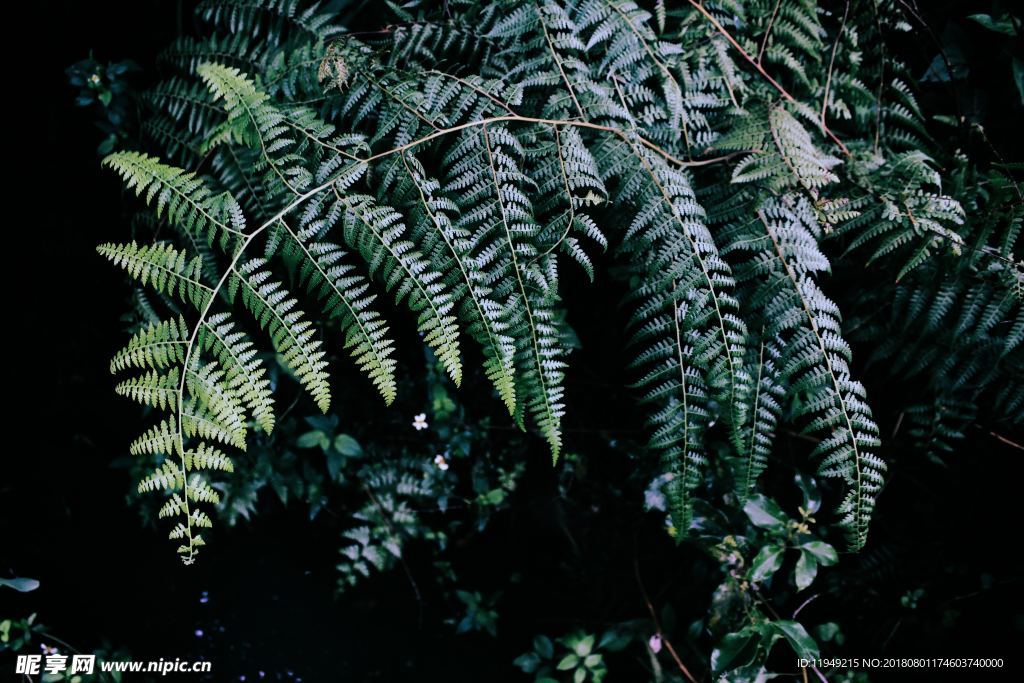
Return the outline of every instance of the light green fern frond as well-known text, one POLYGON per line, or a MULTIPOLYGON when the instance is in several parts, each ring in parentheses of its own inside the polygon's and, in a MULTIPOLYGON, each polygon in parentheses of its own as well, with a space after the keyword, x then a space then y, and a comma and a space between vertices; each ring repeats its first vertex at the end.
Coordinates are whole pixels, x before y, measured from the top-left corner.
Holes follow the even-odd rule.
POLYGON ((211 245, 216 240, 226 251, 245 236, 245 220, 240 206, 230 194, 215 195, 199 177, 192 173, 161 163, 159 159, 135 152, 119 152, 105 157, 103 164, 117 171, 129 189, 134 189, 138 196, 145 196, 146 204, 155 205, 157 218, 166 215, 167 220, 176 226, 191 233, 204 236, 211 245))
POLYGON ((104 244, 97 248, 98 252, 114 264, 123 268, 143 285, 150 286, 159 293, 172 295, 199 308, 205 307, 212 297, 213 289, 202 282, 202 263, 199 257, 189 259, 185 251, 179 251, 168 243, 158 243, 150 245, 139 245, 133 242, 129 244, 104 244))

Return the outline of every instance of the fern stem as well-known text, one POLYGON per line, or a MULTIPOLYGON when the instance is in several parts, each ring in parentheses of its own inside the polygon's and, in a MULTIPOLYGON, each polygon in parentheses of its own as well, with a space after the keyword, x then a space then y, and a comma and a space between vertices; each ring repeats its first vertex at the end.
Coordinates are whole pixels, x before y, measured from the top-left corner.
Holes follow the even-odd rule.
POLYGON ((765 50, 779 9, 781 5, 782 0, 776 0, 776 2, 761 43, 756 62, 760 64, 762 61, 765 50))
POLYGON ((561 78, 565 84, 571 98, 581 118, 586 118, 584 111, 564 70, 561 58, 555 48, 544 20, 543 13, 539 3, 535 2, 538 21, 542 29, 546 43, 560 74, 561 78))
POLYGON ((844 12, 840 28, 835 40, 832 51, 824 90, 820 115, 820 123, 823 129, 827 130, 826 115, 830 90, 833 74, 835 61, 840 41, 845 30, 850 7, 850 1, 846 0, 844 12))

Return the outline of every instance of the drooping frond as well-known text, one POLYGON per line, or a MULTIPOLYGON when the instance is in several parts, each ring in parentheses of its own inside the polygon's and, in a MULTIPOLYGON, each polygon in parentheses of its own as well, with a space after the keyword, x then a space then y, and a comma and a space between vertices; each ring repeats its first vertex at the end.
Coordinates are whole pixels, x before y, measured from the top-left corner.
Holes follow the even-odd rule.
POLYGON ((745 420, 739 432, 740 444, 734 460, 735 464, 736 491, 739 498, 744 503, 756 491, 758 478, 767 466, 775 441, 776 431, 781 420, 782 402, 787 389, 780 366, 782 353, 779 348, 777 339, 761 340, 749 349, 749 360, 744 364, 748 385, 741 394, 746 405, 741 412, 745 420))
POLYGON ((283 363, 293 372, 310 394, 320 409, 326 412, 330 404, 331 395, 324 351, 315 333, 315 329, 301 310, 297 308, 297 302, 279 281, 274 280, 263 259, 256 258, 243 264, 232 271, 228 286, 229 298, 233 300, 239 291, 244 304, 268 334, 283 363))
POLYGON ((395 375, 394 343, 388 335, 389 330, 385 321, 373 307, 374 295, 369 294, 369 284, 356 270, 354 266, 345 262, 346 254, 339 246, 326 242, 318 242, 294 233, 284 224, 289 233, 282 246, 286 258, 297 264, 300 278, 311 292, 321 299, 327 315, 340 318, 344 342, 359 368, 366 373, 388 404, 394 401, 397 394, 395 375))
POLYGON ((530 179, 521 171, 522 145, 506 127, 495 125, 466 131, 450 149, 444 161, 446 176, 444 191, 456 197, 462 213, 455 227, 472 233, 477 268, 484 273, 483 282, 493 290, 493 297, 504 304, 507 334, 513 339, 515 351, 517 410, 528 409, 551 448, 553 458, 557 459, 562 443, 560 421, 564 411, 562 385, 564 361, 553 306, 557 285, 534 262, 538 255, 535 240, 539 230, 528 195, 530 179))
POLYGON ((165 215, 168 221, 186 231, 203 236, 211 244, 216 240, 226 251, 245 235, 245 220, 240 206, 232 196, 226 193, 215 195, 199 177, 192 173, 161 163, 159 159, 135 152, 119 152, 105 157, 103 164, 117 171, 129 189, 134 189, 138 196, 145 195, 146 204, 155 205, 157 218, 165 215))
POLYGON ((391 292, 398 303, 405 302, 408 308, 417 315, 417 325, 425 343, 433 349, 456 384, 461 383, 462 372, 457 319, 454 313, 455 304, 442 277, 405 236, 406 230, 402 216, 391 207, 379 204, 370 196, 336 193, 335 198, 341 215, 341 225, 345 242, 360 254, 367 263, 371 274, 380 280, 386 289, 391 292))
POLYGON ((764 200, 756 210, 756 219, 742 218, 732 236, 736 249, 752 252, 746 277, 758 283, 757 302, 763 307, 766 333, 781 340, 780 374, 805 398, 797 406, 796 415, 807 419, 805 430, 822 438, 811 454, 820 459, 819 474, 843 480, 848 491, 839 509, 851 549, 859 549, 866 541, 868 525, 886 466, 872 451, 880 445, 878 429, 867 403, 863 385, 852 378, 850 370, 851 350, 842 335, 838 308, 815 283, 815 274, 828 268, 828 263, 816 244, 820 232, 813 209, 806 199, 788 195, 782 198, 764 200))
POLYGON ((632 323, 636 330, 633 340, 640 350, 634 363, 642 369, 639 384, 646 400, 654 402, 652 447, 660 451, 668 469, 675 472, 672 506, 677 528, 685 534, 689 526, 693 501, 691 491, 697 484, 706 457, 702 452, 702 433, 718 418, 710 413, 708 403, 712 396, 722 402, 721 418, 735 431, 741 423, 739 395, 746 331, 732 292, 735 286, 729 265, 722 259, 686 176, 636 144, 615 143, 618 156, 612 171, 621 177, 620 200, 635 207, 623 247, 637 270, 648 274, 648 281, 633 294, 638 301, 632 323))
POLYGON ((441 193, 438 180, 427 177, 418 159, 414 155, 400 154, 392 164, 381 190, 396 197, 398 205, 406 208, 411 218, 410 237, 431 262, 437 265, 451 291, 452 300, 459 302, 458 312, 468 331, 484 348, 484 369, 509 411, 514 414, 516 408, 514 342, 506 332, 507 327, 501 307, 491 296, 491 290, 472 255, 472 237, 468 230, 457 226, 458 205, 441 193))
MULTIPOLYGON (((104 161, 150 206, 151 219, 136 222, 131 243, 102 245, 100 252, 156 293, 135 295, 142 322, 111 363, 120 392, 161 412, 129 449, 156 469, 144 485, 169 497, 161 511, 191 562, 211 522, 218 477, 232 471, 230 450, 244 449, 250 424, 268 433, 275 425, 273 389, 291 373, 323 411, 332 397, 325 352, 334 333, 388 404, 397 399, 398 339, 381 312, 390 293, 456 384, 477 376, 462 365, 460 329, 482 349, 482 370, 518 425, 535 425, 556 458, 564 447, 565 376, 572 339, 562 296, 567 260, 600 280, 608 246, 624 279, 630 316, 627 361, 649 415, 648 442, 668 474, 674 527, 686 532, 712 456, 729 464, 739 501, 760 488, 759 477, 792 419, 817 445, 810 455, 846 493, 840 515, 854 547, 862 546, 884 469, 867 391, 851 374, 850 339, 866 347, 865 358, 914 384, 906 406, 912 437, 937 453, 964 431, 968 419, 1019 422, 1024 396, 1021 379, 1023 271, 1017 252, 1024 204, 1011 167, 980 168, 961 154, 949 155, 934 141, 907 68, 886 55, 886 39, 906 29, 900 12, 883 0, 867 11, 827 11, 811 0, 644 3, 621 0, 402 1, 386 3, 387 31, 354 31, 367 4, 302 0, 211 0, 198 6, 200 36, 180 38, 159 60, 165 77, 143 100, 143 140, 182 169, 139 152, 117 152, 104 161), (852 301, 826 297, 823 280, 835 265, 838 278, 863 271, 873 279, 852 301), (854 323, 844 332, 838 304, 854 323)), ((351 532, 349 570, 373 567, 378 529, 351 532)))
POLYGON ((199 257, 189 259, 185 251, 179 251, 167 243, 157 243, 150 245, 139 245, 134 242, 128 244, 104 244, 97 248, 98 252, 116 265, 121 267, 142 284, 150 286, 159 293, 172 295, 199 308, 205 307, 212 296, 213 289, 202 282, 202 263, 199 257))

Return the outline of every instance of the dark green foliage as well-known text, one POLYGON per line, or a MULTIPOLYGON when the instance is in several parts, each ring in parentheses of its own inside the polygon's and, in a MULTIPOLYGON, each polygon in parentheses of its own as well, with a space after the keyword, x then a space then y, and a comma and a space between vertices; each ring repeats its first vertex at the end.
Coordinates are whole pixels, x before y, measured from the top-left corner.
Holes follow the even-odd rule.
MULTIPOLYGON (((245 449, 251 423, 269 434, 277 422, 272 391, 293 376, 323 413, 332 403, 330 356, 343 349, 389 405, 400 395, 396 307, 404 308, 439 366, 456 386, 485 376, 514 423, 539 431, 555 461, 573 447, 564 425, 574 309, 562 296, 565 264, 590 280, 618 277, 628 318, 623 361, 647 417, 647 454, 663 472, 647 493, 670 517, 670 533, 708 547, 726 577, 712 603, 713 672, 754 678, 775 642, 788 642, 801 657, 818 653, 814 638, 794 619, 736 618, 739 603, 756 612, 748 591, 790 571, 798 593, 838 556, 818 532, 842 531, 849 550, 862 549, 887 470, 876 405, 888 407, 921 453, 941 460, 974 425, 1020 427, 1023 410, 1024 275, 1017 251, 1024 206, 1013 164, 977 162, 934 141, 906 69, 883 46, 907 28, 894 2, 852 3, 841 10, 812 2, 635 3, 606 0, 511 2, 387 3, 397 27, 361 38, 344 30, 357 5, 233 0, 202 4, 209 37, 180 39, 164 56, 170 74, 146 96, 145 142, 183 169, 136 150, 113 153, 105 160, 157 214, 152 244, 103 245, 99 251, 156 293, 154 306, 144 299, 147 320, 110 364, 113 371, 140 370, 116 391, 168 414, 130 447, 157 467, 138 486, 170 495, 159 516, 171 518, 184 560, 192 562, 214 505, 248 516, 257 484, 212 485, 207 479, 237 469, 224 446, 245 449), (812 443, 796 464, 804 501, 794 517, 763 494, 760 479, 779 457, 782 429, 812 443), (838 514, 814 531, 819 502, 810 473, 824 478, 838 514), (910 400, 878 397, 865 372, 908 385, 910 400)), ((321 447, 336 478, 344 461, 362 459, 356 476, 370 496, 344 541, 339 568, 343 587, 401 560, 405 540, 444 542, 421 524, 413 506, 449 495, 437 473, 404 456, 377 463, 324 427, 300 447, 321 447)), ((519 663, 529 673, 572 669, 580 680, 601 680, 608 643, 577 633, 560 641, 587 653, 560 667, 549 639, 519 663)), ((463 590, 467 630, 493 630, 487 598, 463 590)))
MULTIPOLYGON (((558 292, 560 254, 595 274, 589 248, 612 244, 628 273, 632 316, 629 362, 650 415, 650 445, 669 474, 674 526, 685 534, 717 434, 726 433, 741 500, 753 493, 780 423, 790 420, 819 442, 811 456, 821 474, 844 483, 838 518, 854 549, 862 547, 885 469, 868 394, 855 376, 839 308, 821 289, 840 241, 874 272, 898 269, 889 322, 860 329, 895 372, 928 376, 936 401, 972 401, 984 396, 1019 421, 1021 383, 1000 380, 1019 366, 1021 273, 1012 251, 1020 228, 1019 204, 986 226, 967 219, 963 201, 986 203, 986 217, 1014 204, 1014 181, 990 171, 996 190, 979 194, 977 173, 964 160, 955 194, 943 194, 915 98, 896 65, 851 58, 859 43, 898 21, 883 2, 877 22, 847 11, 836 26, 808 3, 685 6, 653 15, 631 2, 585 1, 494 5, 452 2, 450 21, 433 24, 428 11, 409 7, 415 26, 367 43, 342 35, 339 17, 297 2, 209 2, 198 12, 214 29, 209 39, 182 38, 166 57, 176 72, 150 92, 152 140, 186 163, 210 159, 203 177, 136 152, 118 152, 106 161, 181 234, 182 245, 109 245, 100 250, 142 282, 196 306, 199 322, 158 322, 135 338, 112 365, 150 370, 119 385, 119 391, 172 412, 179 454, 186 453, 185 430, 242 445, 248 410, 266 432, 273 427, 270 388, 252 342, 218 310, 237 297, 267 334, 280 359, 325 411, 332 392, 316 319, 337 319, 354 360, 389 403, 396 397, 394 345, 365 276, 410 308, 421 335, 457 385, 463 377, 462 331, 483 347, 485 373, 518 423, 529 415, 557 458, 563 446, 565 325, 558 292), (315 314, 307 316, 276 272, 279 258, 289 265, 315 314), (744 18, 741 31, 727 30, 729 12, 744 18), (756 70, 741 68, 756 53, 756 70)), ((960 433, 919 407, 912 410, 921 438, 944 442, 960 433)), ((172 483, 190 499, 190 481, 180 472, 172 483)))

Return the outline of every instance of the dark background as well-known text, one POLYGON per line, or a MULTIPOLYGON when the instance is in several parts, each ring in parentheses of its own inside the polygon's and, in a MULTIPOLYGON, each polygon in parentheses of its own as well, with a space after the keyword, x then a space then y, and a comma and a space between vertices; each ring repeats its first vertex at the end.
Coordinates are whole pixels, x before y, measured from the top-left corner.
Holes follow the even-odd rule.
MULTIPOLYGON (((633 551, 615 552, 634 538, 655 596, 674 601, 682 615, 701 615, 716 578, 698 569, 692 551, 665 544, 654 521, 623 521, 614 514, 574 515, 574 502, 553 502, 555 473, 533 461, 520 504, 497 522, 478 546, 465 550, 463 575, 476 585, 499 585, 492 577, 518 570, 525 581, 499 605, 501 639, 454 635, 428 594, 423 615, 400 571, 375 579, 342 601, 333 598, 338 528, 327 518, 310 524, 303 509, 285 509, 270 499, 258 520, 222 534, 196 567, 183 568, 159 534, 143 527, 125 498, 132 485, 127 473, 110 467, 138 431, 138 408, 114 395, 106 362, 124 338, 119 322, 128 293, 120 274, 95 254, 94 245, 127 235, 120 183, 99 168, 96 147, 101 137, 86 114, 76 108, 63 69, 92 52, 101 61, 131 58, 143 66, 136 83, 150 82, 155 54, 175 36, 181 15, 176 2, 42 2, 34 15, 10 21, 7 34, 20 48, 4 62, 20 81, 8 85, 6 99, 4 224, 6 356, 14 377, 8 377, 0 509, 0 574, 38 578, 42 588, 26 595, 0 590, 0 617, 37 612, 53 633, 87 652, 108 642, 131 651, 134 659, 212 659, 217 682, 267 672, 269 680, 407 680, 527 680, 510 666, 536 632, 562 633, 581 617, 597 627, 605 620, 646 617, 632 574, 633 551), (558 526, 567 523, 582 551, 573 554, 558 526)), ((943 467, 889 452, 892 478, 879 506, 871 544, 863 559, 845 558, 846 594, 821 599, 804 613, 813 622, 840 620, 849 635, 845 656, 962 656, 1024 659, 1010 644, 1024 642, 1020 545, 1022 455, 983 432, 976 432, 943 467), (922 585, 928 590, 918 610, 902 609, 899 597, 922 585)), ((569 404, 587 406, 573 418, 581 428, 620 420, 623 401, 596 398, 585 380, 617 362, 620 340, 599 327, 609 284, 569 301, 584 347, 570 376, 569 404)), ((926 87, 927 105, 978 115, 1003 156, 1017 158, 1020 118, 1007 74, 975 67, 968 89, 955 94, 944 84, 926 87)), ((991 8, 988 3, 928 3, 926 19, 939 36, 949 22, 978 48, 974 65, 985 65, 985 34, 958 18, 991 8)), ((920 30, 906 54, 920 76, 936 52, 930 35, 920 30)), ((606 447, 584 431, 570 438, 579 451, 606 447)), ((611 456, 602 462, 608 476, 622 476, 625 465, 611 456)), ((869 374, 864 380, 872 397, 887 393, 869 374)), ((426 558, 411 558, 412 571, 430 571, 426 558)), ((965 680, 999 680, 972 671, 965 680)), ((0 680, 14 668, 0 660, 0 680)), ((684 660, 698 662, 699 654, 683 652, 684 660)))

